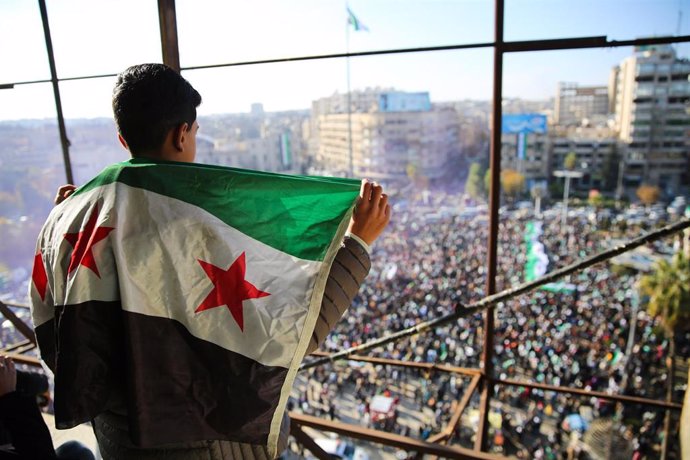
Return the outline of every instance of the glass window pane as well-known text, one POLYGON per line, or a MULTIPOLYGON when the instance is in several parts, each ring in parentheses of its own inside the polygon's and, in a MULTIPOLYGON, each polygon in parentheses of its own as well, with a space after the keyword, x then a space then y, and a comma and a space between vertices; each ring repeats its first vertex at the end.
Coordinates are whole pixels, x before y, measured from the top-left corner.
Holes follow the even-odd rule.
MULTIPOLYGON (((488 98, 491 92, 489 72, 492 54, 487 50, 468 51, 445 52, 353 58, 349 64, 344 59, 270 64, 187 71, 183 75, 199 89, 204 100, 199 110, 202 137, 209 136, 209 149, 246 150, 247 155, 226 155, 227 164, 240 167, 277 170, 260 159, 250 159, 253 144, 245 142, 246 138, 255 139, 281 125, 281 116, 292 119, 296 136, 302 138, 303 148, 311 148, 309 164, 314 168, 318 159, 329 147, 317 146, 318 129, 336 129, 328 136, 337 136, 339 153, 319 164, 323 174, 349 174, 348 123, 352 125, 354 175, 358 177, 384 177, 408 180, 409 167, 415 166, 419 175, 430 174, 431 181, 443 175, 452 154, 459 154, 460 109, 470 111, 473 104, 455 106, 455 101, 471 97, 488 98), (348 122, 347 109, 348 67, 352 106, 355 113, 348 122), (235 113, 224 123, 203 118, 211 115, 235 113), (392 115, 370 115, 401 110, 406 113, 396 118, 392 115), (268 115, 279 111, 292 113, 268 115)), ((213 159, 204 160, 203 149, 199 149, 200 161, 222 161, 220 152, 216 152, 213 159)), ((279 141, 267 143, 275 150, 279 148, 279 141)))
MULTIPOLYGON (((65 175, 57 125, 53 108, 53 113, 43 112, 17 111, 15 121, 0 120, 0 207, 0 298, 7 302, 26 303, 28 287, 37 235, 53 205, 53 200, 57 187, 65 182, 65 175)), ((51 100, 52 94, 50 84, 21 85, 12 90, 0 90, 0 107, 30 105, 27 101, 51 100), (23 104, 16 103, 24 100, 23 104)))
POLYGON ((96 2, 85 0, 48 0, 47 5, 56 63, 57 71, 60 78, 117 73, 131 65, 146 62, 162 62, 157 2, 143 2, 135 0, 108 0, 96 2))
POLYGON ((70 155, 74 179, 77 185, 82 185, 98 173, 107 165, 128 159, 130 154, 122 147, 117 138, 117 132, 113 119, 111 104, 111 95, 115 82, 115 78, 100 78, 95 79, 61 82, 60 87, 68 139, 70 140, 70 155))
MULTIPOLYGON (((492 52, 487 49, 352 58, 349 62, 351 95, 348 99, 347 61, 324 61, 303 66, 298 63, 255 67, 268 75, 281 75, 271 92, 277 99, 292 88, 298 88, 303 100, 293 108, 304 108, 303 132, 307 173, 348 174, 351 131, 354 175, 379 180, 388 191, 393 208, 391 224, 374 246, 373 268, 352 307, 322 347, 330 352, 380 336, 380 331, 395 331, 451 312, 458 303, 468 304, 481 298, 486 284, 486 244, 488 237, 485 173, 488 162, 488 151, 492 52), (475 163, 471 181, 467 169, 475 163), (300 83, 304 74, 310 77, 308 82, 300 83)), ((348 401, 334 407, 341 419, 386 430, 402 430, 414 438, 427 437, 431 429, 418 414, 431 413, 439 407, 437 428, 450 420, 452 401, 459 400, 470 379, 440 372, 426 373, 392 367, 337 363, 300 376, 295 397, 310 400, 306 387, 314 388, 318 382, 329 381, 326 400, 348 401), (348 414, 366 406, 374 395, 388 392, 410 411, 400 411, 395 422, 378 417, 349 419, 348 414), (358 401, 352 401, 353 388, 348 382, 359 382, 358 401)), ((371 356, 472 367, 480 365, 482 318, 480 314, 370 352, 371 356)), ((228 78, 244 67, 233 68, 218 78, 226 99, 231 101, 249 90, 248 100, 261 101, 267 109, 274 104, 263 98, 261 85, 234 87, 243 81, 228 78)), ((474 400, 466 409, 459 435, 452 443, 471 447, 477 413, 474 400)), ((261 117, 265 133, 296 113, 266 113, 261 117)), ((233 120, 237 129, 224 128, 227 137, 240 136, 253 116, 246 114, 233 120)), ((315 404, 307 401, 294 409, 314 414, 315 404)), ((185 72, 193 83, 205 70, 185 72)))
POLYGON ((0 90, 0 120, 13 120, 32 119, 55 118, 56 114, 55 102, 51 83, 41 83, 39 84, 31 84, 17 85, 10 89, 4 89, 0 90))
POLYGON ((7 0, 0 3, 0 63, 0 83, 6 83, 50 79, 50 71, 48 62, 43 30, 38 2, 29 2, 21 0, 7 0))
MULTIPOLYGON (((497 289, 506 289, 531 280, 618 245, 678 217, 668 212, 668 203, 687 186, 687 147, 674 132, 675 121, 690 121, 683 97, 667 94, 674 84, 667 72, 685 57, 666 45, 642 50, 629 48, 512 54, 505 57, 504 128, 515 128, 503 134, 502 224, 499 235, 497 289), (529 123, 505 123, 507 117, 525 117, 546 116, 546 132, 526 132, 529 123)), ((660 331, 653 330, 654 321, 644 309, 637 294, 637 282, 654 261, 668 256, 674 250, 671 238, 575 273, 525 295, 507 301, 497 310, 496 367, 501 377, 659 399, 663 398, 663 388, 653 383, 664 379, 665 369, 649 366, 655 347, 664 340, 660 331)), ((566 433, 573 430, 558 417, 582 416, 592 428, 616 411, 611 403, 593 406, 585 399, 535 390, 527 398, 543 407, 537 411, 540 423, 561 425, 566 433)), ((528 396, 518 387, 504 386, 497 398, 503 404, 519 404, 528 396)), ((525 440, 540 436, 549 446, 562 439, 544 439, 537 425, 522 435, 525 440)), ((641 419, 638 407, 624 405, 622 419, 641 419)), ((661 426, 663 411, 649 411, 649 425, 661 426)), ((640 428, 630 427, 636 437, 640 428)))
POLYGON ((177 15, 181 65, 185 67, 276 58, 399 48, 410 48, 492 41, 493 34, 493 4, 486 1, 452 1, 428 2, 416 0, 394 1, 381 0, 349 2, 350 9, 359 21, 359 32, 349 25, 344 1, 305 0, 285 2, 277 0, 244 1, 196 0, 178 0, 177 15))
POLYGON ((505 37, 506 41, 562 38, 568 37, 607 36, 609 40, 629 40, 643 37, 658 36, 688 35, 690 31, 690 22, 688 18, 687 3, 676 0, 632 0, 623 2, 616 0, 582 0, 575 2, 567 0, 505 0, 505 37), (679 27, 679 10, 683 9, 682 20, 679 27))

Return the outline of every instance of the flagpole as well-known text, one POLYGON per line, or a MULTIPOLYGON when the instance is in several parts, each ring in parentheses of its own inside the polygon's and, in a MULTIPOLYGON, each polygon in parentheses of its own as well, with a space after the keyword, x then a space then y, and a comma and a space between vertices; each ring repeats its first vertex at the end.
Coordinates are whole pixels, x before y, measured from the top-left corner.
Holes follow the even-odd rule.
MULTIPOLYGON (((352 138, 352 111, 351 98, 350 75, 349 39, 350 20, 348 15, 348 21, 346 21, 346 70, 347 92, 347 103, 348 125, 348 141, 349 163, 349 177, 354 177, 353 155, 352 138)), ((346 0, 346 10, 349 15, 349 5, 346 0)))

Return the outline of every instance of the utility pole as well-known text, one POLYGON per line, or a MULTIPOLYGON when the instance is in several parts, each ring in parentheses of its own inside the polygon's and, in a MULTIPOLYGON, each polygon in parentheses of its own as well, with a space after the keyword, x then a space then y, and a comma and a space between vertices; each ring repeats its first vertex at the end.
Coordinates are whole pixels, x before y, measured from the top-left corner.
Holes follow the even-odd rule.
POLYGON ((552 174, 556 177, 564 177, 565 179, 563 201, 563 210, 561 224, 562 228, 565 228, 567 222, 568 202, 570 183, 570 178, 579 178, 583 177, 584 173, 580 171, 562 170, 557 170, 552 174))

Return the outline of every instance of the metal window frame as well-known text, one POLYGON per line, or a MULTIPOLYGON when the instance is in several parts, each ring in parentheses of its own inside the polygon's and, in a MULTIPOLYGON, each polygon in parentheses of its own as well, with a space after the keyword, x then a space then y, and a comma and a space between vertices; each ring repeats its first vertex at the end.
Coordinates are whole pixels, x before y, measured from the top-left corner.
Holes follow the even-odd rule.
MULTIPOLYGON (((493 84, 490 155, 489 223, 486 296, 496 294, 498 223, 498 212, 500 201, 501 128, 502 111, 503 56, 507 53, 649 45, 690 42, 690 36, 671 36, 619 41, 610 41, 604 36, 504 42, 504 0, 495 0, 494 31, 494 42, 430 47, 394 49, 348 53, 342 53, 226 63, 182 68, 180 64, 178 36, 177 32, 175 0, 158 0, 158 5, 162 58, 163 62, 178 71, 302 61, 346 58, 377 55, 401 54, 483 48, 493 48, 493 84)), ((52 84, 66 178, 69 183, 74 182, 69 150, 70 144, 67 134, 59 87, 61 81, 82 80, 115 76, 117 74, 103 74, 59 79, 57 73, 45 0, 38 0, 42 22, 51 76, 50 80, 34 80, 0 84, 0 89, 10 89, 16 86, 48 82, 52 84)), ((495 379, 493 366, 494 316, 492 307, 485 312, 482 366, 477 375, 481 377, 480 422, 474 450, 483 450, 487 448, 489 411, 494 385, 516 385, 516 382, 495 379)), ((520 381, 519 385, 529 385, 520 381)))

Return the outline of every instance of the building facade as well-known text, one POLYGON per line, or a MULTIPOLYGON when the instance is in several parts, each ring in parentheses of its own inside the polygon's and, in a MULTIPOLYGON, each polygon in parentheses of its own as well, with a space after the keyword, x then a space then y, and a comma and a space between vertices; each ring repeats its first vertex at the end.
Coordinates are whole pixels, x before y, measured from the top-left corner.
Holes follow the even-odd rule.
POLYGON ((528 187, 536 181, 541 182, 548 179, 549 175, 549 156, 551 141, 549 134, 533 133, 524 134, 524 137, 511 133, 502 133, 501 160, 501 170, 515 170, 524 176, 528 187), (518 146, 520 142, 524 142, 522 146, 518 146))
POLYGON ((602 127, 581 127, 566 129, 561 127, 552 131, 551 146, 551 171, 566 169, 565 160, 570 153, 575 155, 575 169, 583 172, 583 177, 572 181, 571 186, 576 190, 586 191, 596 189, 602 192, 614 192, 618 184, 618 176, 620 171, 621 161, 619 142, 612 130, 602 127))
POLYGON ((580 86, 576 83, 559 82, 555 100, 554 119, 555 124, 563 126, 580 125, 583 121, 596 122, 602 119, 605 119, 609 112, 609 89, 605 86, 580 86))
POLYGON ((380 180, 393 180, 421 177, 431 180, 438 179, 445 175, 447 162, 459 152, 459 128, 457 114, 451 107, 432 107, 428 93, 411 93, 395 91, 368 90, 354 93, 351 98, 353 111, 349 114, 343 110, 343 97, 340 95, 315 101, 312 105, 312 121, 311 134, 316 163, 329 174, 350 175, 380 180))
POLYGON ((690 71, 690 60, 678 58, 672 46, 668 45, 637 47, 634 55, 626 59, 612 71, 611 91, 615 113, 615 124, 618 135, 625 148, 622 184, 628 193, 642 184, 657 185, 668 197, 680 193, 688 187, 690 159, 690 85, 688 78, 690 71))

